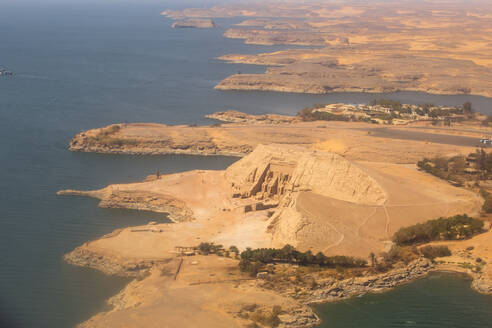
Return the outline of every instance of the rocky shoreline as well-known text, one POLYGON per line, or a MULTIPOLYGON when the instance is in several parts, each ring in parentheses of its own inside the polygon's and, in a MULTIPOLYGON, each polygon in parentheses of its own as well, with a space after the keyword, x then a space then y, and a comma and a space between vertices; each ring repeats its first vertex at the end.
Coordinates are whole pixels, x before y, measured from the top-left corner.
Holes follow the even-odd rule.
POLYGON ((189 8, 180 11, 170 10, 161 14, 172 19, 198 19, 220 17, 242 17, 246 19, 230 27, 223 33, 226 38, 243 39, 246 44, 303 46, 307 48, 285 50, 258 54, 229 54, 218 58, 230 62, 248 64, 267 65, 265 74, 233 74, 221 81, 215 88, 219 90, 245 90, 324 94, 339 92, 385 93, 403 91, 414 91, 446 95, 473 95, 492 97, 491 89, 492 62, 486 22, 478 20, 476 15, 460 15, 469 8, 452 7, 448 13, 455 18, 451 21, 431 4, 426 4, 408 11, 405 4, 369 4, 352 3, 348 1, 342 9, 347 11, 338 16, 339 7, 334 4, 291 4, 288 9, 263 3, 232 6, 220 5, 209 8, 189 8), (470 47, 458 44, 455 40, 467 40, 470 47), (419 25, 412 21, 419 16, 419 25), (387 29, 387 33, 381 34, 381 29, 387 29))
POLYGON ((434 266, 431 261, 423 258, 412 261, 405 268, 395 269, 385 273, 366 277, 357 277, 339 281, 333 279, 329 279, 317 281, 320 287, 305 297, 302 297, 303 301, 308 304, 321 303, 338 300, 368 293, 378 292, 382 292, 403 284, 410 282, 423 277, 433 270, 434 266))
POLYGON ((97 270, 111 276, 129 277, 133 278, 144 277, 150 269, 156 265, 168 263, 172 259, 127 260, 122 261, 116 257, 105 255, 96 254, 85 248, 86 244, 85 244, 66 254, 63 258, 67 263, 78 266, 85 267, 97 270))
POLYGON ((319 290, 315 290, 303 300, 308 304, 313 304, 329 302, 352 297, 369 293, 378 293, 388 291, 395 287, 412 282, 416 280, 424 277, 433 272, 440 272, 461 273, 466 274, 473 279, 471 286, 475 291, 484 294, 492 294, 492 284, 473 272, 462 270, 458 268, 443 267, 424 258, 420 258, 410 263, 405 268, 399 268, 377 275, 365 277, 353 278, 336 282, 330 280, 317 282, 322 286, 319 290))
POLYGON ((116 147, 102 143, 98 143, 88 139, 84 133, 80 133, 71 140, 69 146, 69 151, 80 152, 85 152, 105 154, 134 155, 165 155, 174 154, 178 155, 223 156, 241 157, 253 150, 249 147, 245 146, 239 146, 238 148, 222 149, 212 144, 208 145, 192 144, 175 146, 151 142, 139 141, 137 145, 129 144, 124 144, 118 147, 116 147))
POLYGON ((154 128, 159 128, 173 130, 179 130, 185 126, 170 126, 155 124, 118 124, 79 133, 70 140, 68 148, 70 151, 81 152, 88 152, 110 154, 143 155, 166 155, 170 154, 189 155, 212 156, 216 155, 241 157, 252 151, 252 147, 246 144, 230 145, 222 145, 218 144, 212 139, 199 131, 210 127, 196 127, 190 126, 186 128, 196 130, 199 137, 195 138, 188 136, 184 136, 183 140, 172 140, 167 136, 152 138, 141 136, 136 136, 122 137, 118 135, 118 131, 130 127, 139 129, 154 128), (117 131, 107 132, 116 126, 118 127, 117 131))
MULTIPOLYGON (((289 288, 280 290, 269 288, 267 279, 255 279, 251 285, 251 280, 236 280, 217 282, 226 286, 233 285, 250 290, 260 290, 264 292, 282 296, 300 303, 294 310, 279 315, 280 323, 279 327, 302 328, 318 325, 321 321, 312 311, 309 305, 332 302, 370 293, 378 293, 388 291, 395 287, 406 284, 426 276, 432 272, 450 272, 465 273, 473 277, 472 288, 481 293, 492 294, 492 284, 476 273, 458 267, 434 263, 424 258, 419 258, 406 265, 396 268, 384 273, 340 280, 332 278, 319 279, 315 288, 298 288, 293 285, 289 288)), ((67 262, 79 266, 89 267, 104 272, 105 274, 137 278, 117 295, 108 300, 108 304, 113 306, 113 311, 119 311, 127 304, 133 302, 128 298, 129 288, 134 293, 139 293, 141 279, 144 284, 148 276, 152 276, 153 271, 158 270, 176 261, 170 258, 165 260, 138 260, 134 261, 102 255, 86 249, 82 246, 63 257, 67 262)), ((233 316, 244 315, 244 310, 229 310, 228 313, 233 316)), ((79 327, 92 327, 90 320, 79 327)), ((201 288, 207 288, 205 283, 201 288)), ((264 306, 259 303, 254 306, 264 306)))
MULTIPOLYGON (((70 150, 90 151, 97 149, 132 151, 136 149, 207 151, 211 149, 243 149, 244 153, 254 148, 252 152, 223 171, 201 170, 150 176, 143 182, 111 185, 94 191, 62 190, 57 194, 87 196, 101 199, 100 206, 166 212, 175 224, 160 224, 151 221, 146 225, 121 229, 100 239, 85 243, 64 257, 68 263, 98 270, 107 274, 135 278, 134 282, 113 298, 118 304, 110 311, 96 315, 80 327, 120 327, 122 321, 135 319, 133 326, 144 325, 138 320, 164 320, 162 313, 176 314, 175 306, 192 304, 201 315, 189 320, 210 320, 207 326, 221 327, 219 323, 227 322, 227 327, 240 327, 281 307, 279 327, 309 327, 319 323, 309 304, 334 301, 371 292, 381 292, 422 277, 435 270, 465 271, 474 277, 473 287, 482 292, 490 292, 489 256, 481 245, 489 245, 492 233, 488 232, 465 241, 457 241, 452 251, 457 257, 443 264, 420 258, 408 264, 393 263, 395 268, 377 275, 375 269, 346 270, 341 274, 332 269, 304 271, 285 264, 278 264, 270 279, 261 277, 253 278, 238 269, 238 260, 229 256, 201 255, 183 256, 183 249, 191 249, 203 242, 237 247, 278 248, 289 244, 315 252, 328 250, 330 256, 345 254, 367 258, 370 252, 377 254, 387 251, 389 241, 389 226, 394 229, 452 213, 474 213, 482 204, 481 199, 467 190, 456 188, 436 178, 417 171, 414 166, 394 163, 396 153, 421 159, 422 143, 387 139, 379 141, 361 128, 369 126, 342 122, 296 122, 295 118, 273 115, 250 115, 232 111, 213 114, 213 118, 232 123, 215 126, 171 126, 156 124, 118 124, 83 132, 70 142, 70 150), (330 134, 339 138, 341 134, 347 134, 343 142, 354 141, 353 148, 367 142, 367 148, 357 150, 366 156, 366 161, 355 162, 347 157, 354 155, 342 148, 332 152, 331 147, 338 144, 330 140, 330 134), (304 279, 310 279, 310 274, 317 283, 309 285, 304 279), (262 310, 247 311, 253 303, 262 310), (481 272, 474 272, 479 257, 481 272), (277 142, 262 146, 265 140, 277 142), (376 163, 372 154, 380 154, 376 163)), ((451 149, 445 145, 426 143, 426 150, 438 153, 451 149)), ((182 326, 180 315, 177 320, 169 326, 182 326)), ((195 327, 198 323, 194 322, 185 327, 195 327)))
MULTIPOLYGON (((284 290, 275 290, 275 291, 298 300, 305 304, 315 304, 331 302, 366 294, 369 293, 379 293, 388 291, 398 286, 409 283, 426 276, 430 273, 437 272, 447 272, 452 273, 465 274, 472 278, 471 287, 477 292, 484 294, 492 294, 492 282, 480 274, 457 266, 444 265, 437 263, 425 258, 420 258, 411 262, 406 265, 402 265, 387 272, 378 274, 339 280, 331 278, 320 279, 316 280, 316 288, 306 288, 299 290, 292 288, 284 290)), ((263 286, 268 285, 268 281, 260 281, 258 285, 263 286)), ((309 274, 307 278, 312 278, 309 274)))
MULTIPOLYGON (((227 111, 207 115, 212 118, 228 124, 215 124, 207 126, 181 125, 174 126, 162 124, 139 123, 115 124, 82 132, 74 136, 70 141, 68 146, 69 150, 76 152, 90 152, 106 154, 143 155, 166 155, 170 154, 187 155, 243 157, 250 153, 260 144, 293 144, 312 149, 336 152, 352 160, 372 161, 376 157, 380 162, 399 163, 415 163, 423 158, 428 158, 444 154, 468 154, 476 149, 460 143, 441 144, 446 137, 433 126, 437 142, 427 139, 424 148, 422 142, 412 138, 403 140, 397 136, 399 131, 395 131, 395 138, 379 138, 375 132, 380 126, 386 130, 393 129, 397 130, 402 128, 395 125, 358 122, 316 121, 302 121, 296 116, 270 114, 260 115, 252 115, 234 111, 227 111)), ((425 122, 415 128, 410 124, 405 125, 412 134, 419 135, 425 122)))
MULTIPOLYGON (((492 97, 492 93, 487 90, 480 90, 464 91, 457 87, 450 87, 436 88, 432 86, 407 86, 386 84, 362 85, 357 85, 358 81, 352 80, 335 84, 323 81, 311 80, 293 74, 285 73, 272 73, 272 70, 267 70, 266 74, 234 74, 229 76, 217 84, 213 89, 225 91, 260 91, 290 93, 298 93, 319 95, 337 93, 371 93, 375 94, 403 92, 420 92, 437 95, 466 95, 470 94, 475 96, 492 97), (289 79, 285 79, 285 75, 292 75, 289 79)), ((234 63, 250 64, 251 60, 247 61, 235 60, 234 63)))
POLYGON ((175 198, 161 194, 157 194, 150 192, 128 192, 114 188, 110 188, 105 190, 93 191, 63 190, 58 191, 56 195, 66 195, 85 196, 100 199, 99 207, 104 208, 121 208, 166 213, 171 221, 178 222, 192 221, 194 219, 192 211, 187 207, 185 203, 175 198))

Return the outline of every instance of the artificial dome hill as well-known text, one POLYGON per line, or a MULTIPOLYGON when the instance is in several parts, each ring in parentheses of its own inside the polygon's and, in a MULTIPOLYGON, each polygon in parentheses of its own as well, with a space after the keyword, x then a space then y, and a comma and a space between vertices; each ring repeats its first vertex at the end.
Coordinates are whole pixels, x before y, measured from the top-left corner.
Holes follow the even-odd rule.
POLYGON ((140 232, 135 227, 123 229, 112 236, 85 244, 71 253, 92 252, 105 256, 109 262, 115 261, 171 257, 175 246, 194 246, 201 241, 216 242, 225 246, 252 247, 281 247, 288 243, 302 250, 322 251, 327 254, 338 254, 367 257, 370 252, 378 253, 390 249, 392 234, 399 228, 442 216, 478 212, 482 200, 472 192, 458 188, 406 165, 371 162, 352 162, 335 153, 318 151, 290 145, 260 145, 250 154, 239 160, 224 171, 205 171, 199 170, 153 177, 139 183, 112 185, 97 191, 61 191, 60 194, 81 194, 101 199, 100 206, 149 210, 168 213, 175 224, 152 225, 159 233, 140 232))

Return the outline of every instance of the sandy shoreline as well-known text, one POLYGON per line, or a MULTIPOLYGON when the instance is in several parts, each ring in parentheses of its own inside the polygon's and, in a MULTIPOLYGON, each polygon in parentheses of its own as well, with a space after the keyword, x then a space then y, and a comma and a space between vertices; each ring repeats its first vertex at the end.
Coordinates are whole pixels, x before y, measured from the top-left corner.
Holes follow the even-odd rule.
MULTIPOLYGON (((298 282, 274 289, 266 279, 253 279, 238 271, 238 260, 211 255, 184 257, 179 274, 174 273, 180 260, 175 251, 176 246, 195 246, 203 241, 213 241, 228 246, 235 245, 242 249, 249 247, 281 247, 289 242, 302 250, 322 251, 329 255, 353 255, 367 258, 370 251, 377 253, 388 250, 390 236, 399 228, 441 216, 449 216, 462 213, 477 214, 483 200, 473 193, 416 170, 414 164, 400 164, 402 157, 389 159, 394 154, 405 152, 405 159, 411 163, 421 158, 423 150, 427 155, 457 152, 465 154, 473 148, 439 143, 377 138, 358 128, 366 125, 333 122, 245 124, 235 123, 223 127, 192 127, 136 124, 122 125, 114 132, 103 136, 138 139, 128 147, 154 145, 169 150, 173 142, 186 146, 185 141, 193 148, 206 132, 212 135, 215 148, 223 139, 227 147, 234 147, 234 139, 219 133, 225 130, 244 141, 244 134, 260 137, 287 138, 285 144, 257 145, 254 151, 243 153, 243 158, 224 171, 194 171, 149 177, 141 183, 111 185, 100 190, 88 191, 66 190, 59 193, 98 197, 101 207, 141 209, 168 212, 174 224, 153 224, 122 229, 81 246, 65 256, 66 262, 99 270, 107 274, 137 278, 109 302, 115 306, 111 312, 97 314, 80 327, 120 327, 123 321, 128 327, 143 322, 150 327, 162 325, 160 313, 172 313, 171 326, 192 327, 200 320, 208 326, 241 327, 251 321, 250 316, 270 313, 275 306, 280 306, 280 327, 308 327, 317 324, 319 320, 308 305, 314 303, 333 301, 369 292, 381 292, 422 277, 430 272, 442 270, 468 273, 473 277, 473 289, 483 293, 491 293, 492 272, 490 268, 492 236, 491 230, 465 241, 443 243, 452 249, 454 257, 439 259, 434 263, 420 259, 382 274, 354 277, 338 281, 311 273, 304 276, 316 279, 318 288, 312 289, 298 282), (312 126, 321 126, 324 137, 330 138, 330 134, 356 136, 357 147, 341 147, 338 143, 317 140, 313 147, 314 134, 319 133, 312 126), (199 315, 184 324, 175 305, 192 303, 199 315), (374 154, 381 151, 380 146, 390 153, 374 162, 374 154), (328 152, 318 147, 327 143, 328 152), (238 288, 243 298, 235 299, 238 288), (334 146, 343 156, 332 153, 334 146), (349 221, 345 214, 348 209, 351 213, 349 221), (252 312, 246 309, 259 307, 252 312), (481 271, 474 272, 479 265, 481 271)), ((113 128, 109 127, 81 133, 74 144, 88 151, 101 146, 87 144, 87 140, 113 128)))
MULTIPOLYGON (((309 327, 317 325, 320 321, 309 305, 337 301, 368 293, 381 293, 424 277, 433 272, 449 272, 466 274, 472 277, 472 288, 481 293, 492 294, 492 280, 484 280, 482 276, 455 265, 434 264, 427 260, 422 259, 415 261, 404 267, 377 275, 336 281, 319 279, 316 290, 304 288, 294 290, 274 290, 264 287, 269 281, 244 277, 237 270, 237 260, 225 259, 211 255, 207 257, 199 256, 184 259, 183 270, 175 281, 172 277, 178 258, 163 264, 155 263, 149 268, 139 267, 149 273, 133 281, 118 294, 107 301, 112 307, 111 311, 98 314, 78 327, 121 327, 124 321, 127 327, 135 326, 132 322, 151 327, 165 323, 170 326, 190 327, 199 322, 201 326, 232 327, 241 327, 249 322, 244 317, 245 308, 253 306, 267 311, 275 306, 280 306, 282 310, 280 327, 309 327), (197 318, 190 323, 182 320, 183 310, 194 313, 200 312, 197 318), (218 295, 219 298, 200 297, 196 295, 218 295), (186 303, 186 309, 179 308, 186 303), (239 292, 241 299, 235 297, 239 292)), ((104 267, 91 266, 105 271, 104 267)), ((101 256, 93 253, 94 258, 101 256)), ((79 261, 76 265, 85 265, 79 261)))

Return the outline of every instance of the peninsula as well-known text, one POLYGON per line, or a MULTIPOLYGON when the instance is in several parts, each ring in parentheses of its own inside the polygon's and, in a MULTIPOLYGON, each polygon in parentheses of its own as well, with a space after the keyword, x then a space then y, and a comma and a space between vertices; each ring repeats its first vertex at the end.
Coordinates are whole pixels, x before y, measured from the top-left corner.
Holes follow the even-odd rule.
POLYGON ((220 90, 261 90, 321 94, 335 92, 372 92, 419 91, 437 94, 470 94, 492 97, 492 19, 491 5, 483 1, 460 2, 452 1, 400 1, 396 2, 376 1, 365 3, 358 1, 331 2, 325 1, 304 3, 294 2, 268 1, 264 2, 227 4, 206 8, 192 8, 179 11, 166 11, 161 14, 173 19, 196 18, 223 18, 242 17, 243 21, 225 31, 224 36, 228 38, 243 39, 249 44, 306 46, 301 48, 255 54, 225 54, 218 59, 228 62, 268 66, 264 74, 233 74, 222 81, 215 87, 220 90))
POLYGON ((127 154, 179 154, 243 156, 249 153, 259 144, 293 144, 312 149, 336 152, 351 160, 363 160, 370 161, 375 158, 392 163, 416 163, 423 158, 444 154, 460 153, 468 154, 478 146, 483 146, 479 139, 492 135, 492 128, 488 126, 489 119, 484 115, 473 112, 471 103, 456 107, 446 107, 430 105, 407 105, 394 101, 381 99, 369 104, 321 104, 303 109, 295 116, 274 114, 252 115, 232 110, 210 114, 207 118, 228 124, 173 126, 152 123, 116 124, 79 133, 70 141, 69 149, 73 151, 127 154), (425 147, 413 141, 426 141, 425 147))
POLYGON ((471 185, 459 188, 446 181, 417 169, 416 163, 426 157, 465 155, 475 151, 475 144, 466 144, 471 140, 478 141, 477 133, 489 133, 489 127, 474 121, 453 122, 452 126, 436 126, 430 121, 416 121, 403 126, 357 122, 315 120, 306 122, 299 116, 269 115, 251 115, 231 111, 212 114, 211 118, 231 123, 207 126, 172 126, 156 124, 118 124, 83 132, 69 142, 72 151, 132 154, 195 154, 204 155, 227 154, 243 157, 224 171, 192 171, 173 174, 152 175, 140 183, 110 185, 102 189, 89 191, 61 190, 59 195, 77 195, 99 198, 101 207, 146 210, 167 213, 174 224, 158 224, 152 221, 147 225, 122 229, 82 245, 64 257, 69 263, 93 268, 109 274, 136 277, 123 291, 109 300, 113 310, 95 316, 80 327, 117 327, 121 325, 162 324, 191 327, 201 324, 220 327, 242 327, 253 324, 268 326, 273 319, 278 327, 309 327, 319 322, 308 304, 331 301, 373 291, 381 291, 426 275, 434 270, 448 270, 468 273, 474 278, 473 287, 483 293, 492 293, 491 243, 492 233, 488 219, 469 221, 460 214, 481 217, 483 198, 471 185), (395 233, 417 224, 423 224, 440 217, 453 219, 464 227, 476 226, 472 232, 455 236, 458 240, 421 243, 418 248, 398 244, 395 233), (248 250, 285 250, 292 246, 295 254, 315 254, 320 260, 314 269, 282 262, 260 265, 255 255, 248 255, 248 250), (342 271, 334 269, 336 265, 346 267, 342 271), (185 316, 190 310, 199 315, 185 316), (418 139, 423 132, 428 140, 418 139), (387 133, 380 135, 378 129, 382 129, 387 133))

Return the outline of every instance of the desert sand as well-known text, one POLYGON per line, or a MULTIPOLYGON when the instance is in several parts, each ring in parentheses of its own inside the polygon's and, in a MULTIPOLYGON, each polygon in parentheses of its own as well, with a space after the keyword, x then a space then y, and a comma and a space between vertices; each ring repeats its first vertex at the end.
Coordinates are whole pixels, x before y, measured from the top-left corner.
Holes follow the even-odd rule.
POLYGON ((249 153, 259 144, 293 144, 312 149, 337 152, 349 160, 375 161, 395 163, 415 163, 425 157, 454 154, 467 154, 475 150, 479 143, 478 133, 469 137, 467 132, 460 132, 458 125, 452 130, 432 127, 430 131, 412 127, 379 126, 367 123, 333 122, 322 121, 308 122, 293 121, 285 123, 265 124, 235 123, 210 126, 173 126, 149 123, 127 124, 118 124, 116 133, 113 125, 80 133, 71 140, 69 148, 73 151, 128 154, 179 154, 244 156, 249 153), (404 137, 398 137, 398 131, 410 131, 404 137), (384 136, 378 137, 379 129, 384 129, 384 136), (449 138, 448 135, 456 135, 457 139, 449 138))
POLYGON ((280 1, 270 1, 244 4, 228 4, 207 8, 192 8, 181 11, 164 11, 163 15, 175 19, 204 17, 245 17, 243 21, 225 31, 224 36, 229 38, 244 39, 247 44, 270 45, 301 45, 307 48, 256 54, 226 54, 218 59, 236 63, 268 65, 265 74, 233 74, 218 84, 216 88, 222 90, 261 90, 310 93, 351 92, 370 92, 419 91, 438 94, 473 94, 491 97, 492 65, 491 48, 492 12, 487 1, 411 1, 362 3, 357 1, 322 1, 303 3, 280 1))
POLYGON ((81 327, 235 327, 243 327, 251 321, 236 316, 244 307, 259 304, 258 308, 269 312, 275 305, 281 307, 282 311, 281 317, 285 321, 294 320, 290 326, 309 326, 317 323, 318 319, 309 307, 304 306, 293 299, 262 290, 256 287, 256 280, 243 277, 237 268, 237 260, 214 257, 195 256, 184 259, 180 266, 179 274, 174 277, 178 261, 173 261, 167 264, 152 268, 149 276, 140 281, 134 280, 121 292, 108 301, 114 307, 110 312, 98 314, 80 326, 81 327))
MULTIPOLYGON (((257 304, 267 310, 278 304, 284 311, 280 318, 284 327, 308 327, 319 321, 307 305, 311 302, 327 301, 372 290, 383 290, 419 277, 437 268, 429 264, 411 264, 405 269, 379 277, 372 277, 344 282, 345 294, 332 294, 341 287, 328 280, 319 292, 295 301, 280 291, 265 290, 259 281, 238 272, 237 260, 212 256, 185 257, 182 263, 176 247, 193 247, 203 241, 241 248, 280 247, 290 244, 301 250, 321 251, 328 255, 347 255, 367 258, 370 252, 378 253, 389 250, 393 233, 399 228, 439 217, 464 213, 477 214, 483 201, 478 195, 416 170, 414 165, 379 162, 351 161, 335 153, 291 145, 258 145, 255 150, 223 171, 194 171, 150 177, 140 183, 112 185, 96 191, 65 190, 58 193, 90 196, 101 199, 100 206, 151 210, 168 213, 174 224, 154 224, 126 228, 80 246, 64 257, 69 263, 94 268, 109 274, 139 277, 109 302, 113 305, 112 311, 99 314, 84 323, 81 327, 133 327, 144 322, 149 326, 194 327, 199 321, 209 326, 239 327, 249 321, 238 315, 247 304, 257 304), (364 281, 377 282, 369 289, 364 281)), ((490 292, 490 272, 488 267, 479 275, 473 273, 477 291, 490 292)), ((469 241, 456 243, 453 249, 458 257, 469 243, 488 243, 489 232, 469 241)), ((438 269, 467 271, 457 263, 450 262, 438 269)))
POLYGON ((481 206, 481 199, 473 193, 450 185, 436 178, 420 172, 413 167, 399 164, 364 162, 351 162, 334 153, 309 150, 299 147, 280 145, 261 146, 224 171, 195 171, 166 175, 151 181, 120 185, 112 185, 97 191, 61 191, 60 194, 80 194, 99 198, 101 207, 142 209, 166 212, 176 224, 155 225, 149 228, 156 231, 139 231, 141 227, 124 229, 114 236, 87 243, 82 249, 96 249, 102 252, 124 258, 163 259, 170 257, 175 246, 195 246, 201 241, 213 241, 228 247, 233 245, 241 248, 278 247, 290 244, 303 251, 310 249, 315 253, 319 251, 332 255, 355 255, 367 257, 370 252, 380 253, 386 249, 393 233, 399 228, 438 217, 466 213, 476 214, 481 206))
POLYGON ((120 326, 124 323, 131 327, 147 318, 157 317, 149 326, 163 324, 161 313, 169 313, 169 326, 193 327, 197 320, 211 326, 227 325, 233 327, 247 323, 242 308, 254 300, 267 312, 276 305, 289 309, 280 316, 283 327, 306 327, 316 324, 318 319, 306 305, 312 302, 330 301, 367 292, 384 290, 420 277, 433 270, 448 270, 466 272, 474 277, 474 289, 486 293, 492 292, 488 247, 491 231, 465 242, 450 243, 454 256, 437 263, 414 262, 385 274, 337 283, 328 279, 315 291, 307 289, 298 295, 288 289, 268 290, 261 282, 238 272, 236 260, 212 256, 184 258, 184 269, 175 281, 173 277, 181 257, 176 247, 193 247, 203 242, 246 248, 280 247, 289 244, 302 251, 322 252, 327 255, 343 255, 367 258, 370 253, 380 254, 392 248, 391 236, 400 228, 436 218, 460 214, 479 215, 483 199, 473 191, 455 187, 444 181, 417 170, 415 163, 423 157, 465 155, 474 151, 479 138, 491 129, 477 126, 475 121, 455 123, 450 127, 436 127, 427 122, 416 122, 401 126, 325 121, 303 122, 297 117, 280 115, 250 115, 233 111, 210 114, 210 118, 228 123, 209 126, 172 126, 160 124, 117 124, 82 132, 71 140, 69 147, 72 151, 131 154, 161 154, 234 155, 242 158, 223 171, 198 170, 173 174, 152 175, 140 183, 115 184, 93 191, 63 190, 58 194, 90 196, 100 199, 100 207, 146 210, 167 213, 173 224, 154 224, 120 229, 99 239, 85 243, 64 257, 71 264, 89 267, 114 275, 137 277, 127 288, 110 300, 113 310, 95 316, 81 326, 86 327, 120 326), (199 314, 185 320, 181 319, 182 305, 189 302, 199 314), (466 261, 473 263, 479 256, 484 259, 482 272, 476 272, 474 264, 464 265, 466 261), (236 301, 237 287, 244 295, 242 302, 236 301), (469 242, 477 245, 474 252, 467 250, 469 242), (169 298, 177 300, 170 305, 169 298))

